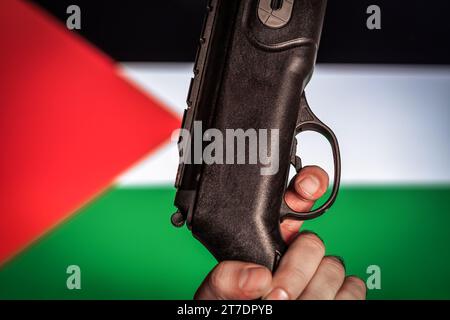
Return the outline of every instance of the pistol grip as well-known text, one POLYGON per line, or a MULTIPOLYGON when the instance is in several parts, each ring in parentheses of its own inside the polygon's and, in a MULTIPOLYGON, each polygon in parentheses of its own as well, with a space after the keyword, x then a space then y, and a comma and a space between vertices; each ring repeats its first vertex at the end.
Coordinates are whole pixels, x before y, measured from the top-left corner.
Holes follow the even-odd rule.
POLYGON ((195 217, 195 221, 192 230, 193 235, 213 254, 218 261, 226 261, 230 260, 251 262, 264 266, 273 271, 275 270, 281 257, 284 253, 286 249, 286 245, 281 235, 278 217, 275 222, 269 217, 277 217, 276 212, 269 214, 261 212, 259 215, 249 214, 247 221, 240 219, 240 221, 231 221, 231 219, 222 219, 213 214, 209 215, 201 214, 195 217))

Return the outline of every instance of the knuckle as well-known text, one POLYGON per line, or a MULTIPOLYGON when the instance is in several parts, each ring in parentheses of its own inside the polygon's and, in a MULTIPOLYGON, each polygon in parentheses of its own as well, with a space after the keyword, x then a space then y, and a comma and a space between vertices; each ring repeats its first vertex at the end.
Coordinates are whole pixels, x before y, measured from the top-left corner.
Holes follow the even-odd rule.
POLYGON ((324 298, 324 293, 322 289, 320 292, 317 290, 313 290, 315 291, 311 291, 307 292, 307 294, 302 293, 298 299, 299 300, 317 301, 320 300, 326 300, 326 298, 324 298))
POLYGON ((288 279, 286 279, 288 284, 291 281, 292 281, 292 278, 296 279, 295 283, 305 283, 305 284, 309 282, 309 278, 308 276, 303 269, 297 266, 294 266, 291 268, 290 277, 291 280, 288 279))
POLYGON ((324 257, 323 262, 324 266, 328 274, 333 278, 344 278, 345 276, 345 268, 343 264, 337 259, 333 257, 324 257))
POLYGON ((226 262, 222 262, 216 266, 210 276, 209 284, 210 284, 211 289, 215 292, 221 292, 223 289, 227 281, 227 277, 226 276, 228 267, 228 263, 226 262))
POLYGON ((304 233, 300 237, 306 246, 310 247, 313 250, 323 255, 325 252, 325 246, 323 242, 316 234, 310 233, 304 233))
POLYGON ((288 295, 291 298, 297 297, 304 289, 307 285, 310 279, 310 278, 301 267, 293 266, 288 269, 290 270, 283 273, 284 274, 279 274, 276 283, 276 287, 282 288, 288 295))
POLYGON ((366 286, 364 282, 364 281, 359 278, 354 276, 351 276, 346 279, 349 294, 356 299, 364 299, 366 296, 366 286))

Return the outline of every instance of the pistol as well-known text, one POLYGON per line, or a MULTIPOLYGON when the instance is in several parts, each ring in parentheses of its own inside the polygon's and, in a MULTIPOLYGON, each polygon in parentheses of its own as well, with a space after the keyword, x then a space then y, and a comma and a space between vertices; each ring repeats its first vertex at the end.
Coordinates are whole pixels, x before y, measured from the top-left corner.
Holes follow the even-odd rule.
POLYGON ((194 77, 191 82, 179 138, 180 162, 175 184, 176 189, 175 204, 178 210, 171 217, 172 224, 180 228, 185 222, 192 233, 214 256, 218 261, 235 260, 257 263, 274 271, 286 248, 280 232, 280 222, 286 219, 308 220, 320 216, 334 203, 339 189, 341 166, 338 142, 332 130, 318 119, 310 109, 303 91, 313 74, 326 8, 326 0, 213 0, 207 2, 207 10, 194 67, 194 77), (331 143, 334 166, 334 181, 329 197, 320 207, 309 212, 295 212, 284 201, 291 165, 298 171, 302 168, 301 158, 297 155, 297 135, 304 131, 314 131, 323 135, 331 143), (263 156, 255 161, 255 150, 277 162, 269 164, 263 156), (255 141, 250 133, 267 132, 258 136, 261 141, 255 141), (261 150, 260 146, 268 146, 269 151, 261 150), (238 146, 244 144, 244 152, 238 146), (207 162, 205 152, 209 155, 207 162))

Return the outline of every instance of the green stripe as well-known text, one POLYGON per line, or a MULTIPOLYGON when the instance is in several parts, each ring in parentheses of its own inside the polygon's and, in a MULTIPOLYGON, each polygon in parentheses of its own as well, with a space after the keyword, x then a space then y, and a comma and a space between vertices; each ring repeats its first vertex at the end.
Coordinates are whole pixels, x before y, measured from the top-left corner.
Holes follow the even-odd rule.
MULTIPOLYGON (((197 286, 215 262, 209 254, 190 234, 187 229, 175 229, 169 224, 174 192, 171 188, 130 189, 111 190, 0 269, 0 299, 28 299, 127 299, 131 298, 154 299, 174 299, 191 298, 197 286), (80 265, 82 290, 69 291, 66 287, 66 267, 73 264, 80 265)), ((324 239, 329 253, 344 256, 348 272, 366 278, 367 265, 375 264, 381 267, 381 290, 371 290, 368 297, 374 299, 427 298, 450 299, 450 234, 447 229, 450 224, 450 187, 344 187, 337 202, 327 215, 315 221, 305 223, 307 228, 318 232, 324 239)))

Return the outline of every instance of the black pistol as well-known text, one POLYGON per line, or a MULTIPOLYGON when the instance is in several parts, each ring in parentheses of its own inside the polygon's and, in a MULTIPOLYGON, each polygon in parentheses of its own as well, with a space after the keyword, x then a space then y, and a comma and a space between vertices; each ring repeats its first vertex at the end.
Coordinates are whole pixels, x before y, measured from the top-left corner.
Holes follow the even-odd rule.
POLYGON ((286 247, 280 232, 280 222, 284 219, 312 219, 324 213, 333 203, 338 193, 341 167, 338 143, 334 133, 311 112, 304 94, 304 89, 313 74, 326 7, 327 0, 208 0, 207 10, 194 69, 194 77, 191 82, 179 141, 180 153, 180 163, 175 185, 177 189, 175 204, 178 210, 172 217, 172 223, 179 228, 186 222, 195 237, 205 245, 218 261, 231 260, 253 262, 274 270, 286 247), (288 183, 289 169, 292 164, 298 172, 302 166, 300 158, 296 154, 296 135, 307 130, 321 133, 331 143, 334 160, 334 182, 329 199, 320 207, 310 212, 294 212, 283 200, 288 183), (254 159, 255 150, 270 157, 276 164, 254 159), (251 133, 266 132, 266 141, 255 142, 251 133), (205 160, 205 152, 216 161, 205 160), (226 148, 226 154, 220 162, 219 156, 226 148), (268 146, 269 151, 258 148, 263 145, 268 146), (244 142, 243 154, 238 147, 244 142), (223 150, 219 149, 219 142, 224 145, 223 150), (215 142, 213 148, 207 142, 215 142))

